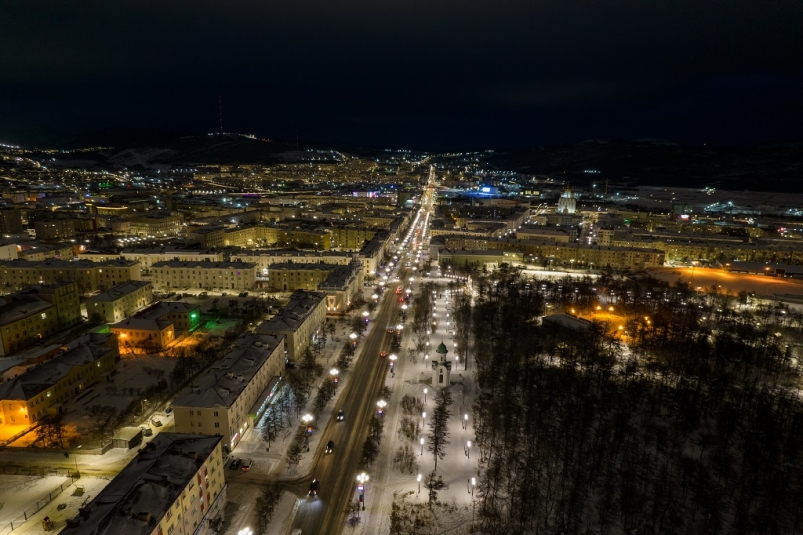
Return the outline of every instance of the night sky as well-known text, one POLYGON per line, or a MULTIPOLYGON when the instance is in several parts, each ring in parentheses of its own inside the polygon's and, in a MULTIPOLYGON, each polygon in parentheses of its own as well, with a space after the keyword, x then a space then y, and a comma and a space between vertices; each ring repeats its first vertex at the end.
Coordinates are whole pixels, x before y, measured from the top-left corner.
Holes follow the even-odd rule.
POLYGON ((593 138, 619 139, 662 138, 687 143, 729 144, 803 140, 803 1, 548 0, 495 1, 455 0, 344 0, 158 1, 69 1, 38 2, 6 0, 0 4, 0 142, 55 143, 78 133, 121 128, 149 128, 188 132, 218 130, 217 95, 223 96, 225 130, 290 140, 340 142, 411 148, 489 148, 557 144, 593 138))

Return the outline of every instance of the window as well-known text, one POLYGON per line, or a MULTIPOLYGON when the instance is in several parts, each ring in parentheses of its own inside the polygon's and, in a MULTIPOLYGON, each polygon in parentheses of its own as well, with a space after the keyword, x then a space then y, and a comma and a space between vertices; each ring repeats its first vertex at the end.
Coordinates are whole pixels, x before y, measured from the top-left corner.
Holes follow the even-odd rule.
POLYGON ((217 422, 215 422, 214 425, 215 428, 219 428, 219 423, 217 422))

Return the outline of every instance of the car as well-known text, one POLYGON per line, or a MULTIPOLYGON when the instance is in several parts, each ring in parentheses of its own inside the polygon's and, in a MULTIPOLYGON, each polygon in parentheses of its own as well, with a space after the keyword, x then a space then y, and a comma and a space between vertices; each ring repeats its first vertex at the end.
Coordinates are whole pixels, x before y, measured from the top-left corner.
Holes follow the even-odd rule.
POLYGON ((328 440, 326 448, 325 453, 332 453, 334 448, 334 443, 332 440, 328 440))
POLYGON ((382 352, 381 351, 379 355, 382 359, 383 358, 387 357, 387 352, 383 351, 382 352))
POLYGON ((142 430, 143 436, 148 437, 153 436, 153 430, 149 427, 143 427, 142 430))
POLYGON ((231 470, 235 470, 241 467, 242 461, 238 458, 233 458, 229 466, 231 470))
POLYGON ((337 414, 336 419, 338 421, 342 421, 345 419, 345 415, 343 410, 339 410, 337 414))
POLYGON ((173 408, 170 406, 169 406, 164 410, 165 414, 171 414, 173 412, 173 408))
POLYGON ((250 470, 252 466, 253 462, 251 459, 247 459, 242 463, 241 468, 242 471, 250 471, 250 470))
POLYGON ((151 424, 155 427, 160 427, 163 425, 161 421, 155 418, 151 420, 151 424))
POLYGON ((309 489, 308 495, 311 496, 317 496, 319 488, 319 484, 320 482, 316 479, 314 478, 311 483, 309 489))
POLYGON ((388 330, 386 331, 391 334, 395 333, 395 329, 391 327, 391 328, 386 329, 388 330))

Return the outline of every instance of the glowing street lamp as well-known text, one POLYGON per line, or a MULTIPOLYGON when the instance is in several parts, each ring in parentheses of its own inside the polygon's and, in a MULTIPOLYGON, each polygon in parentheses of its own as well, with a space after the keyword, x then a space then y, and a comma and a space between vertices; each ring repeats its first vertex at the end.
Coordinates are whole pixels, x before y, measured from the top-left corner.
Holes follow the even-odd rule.
POLYGON ((332 368, 329 373, 332 377, 333 383, 338 383, 339 381, 338 376, 340 371, 335 368, 332 368))
POLYGON ((425 405, 427 401, 427 396, 428 390, 427 388, 424 388, 423 391, 425 398, 425 405))
POLYGON ((353 345, 356 345, 356 341, 357 337, 358 337, 356 333, 351 333, 349 336, 349 337, 352 341, 353 345))
POLYGON ((383 415, 384 415, 384 410, 387 405, 387 401, 381 400, 377 402, 378 412, 378 414, 383 415))
POLYGON ((306 431, 305 435, 307 452, 311 451, 310 450, 309 443, 309 436, 312 432, 312 428, 310 425, 313 419, 313 416, 309 414, 306 414, 301 418, 304 423, 306 427, 306 431))
POLYGON ((365 510, 365 484, 369 479, 369 475, 362 473, 357 476, 357 481, 359 482, 358 489, 361 493, 360 498, 361 503, 362 501, 362 509, 365 510))
POLYGON ((418 493, 420 493, 422 476, 421 474, 418 474, 416 480, 417 478, 418 486, 418 493))
POLYGON ((425 440, 422 436, 419 441, 421 446, 421 456, 423 455, 423 451, 425 440))
POLYGON ((465 430, 467 427, 468 418, 468 414, 466 413, 464 414, 463 423, 463 429, 465 430))
POLYGON ((471 442, 470 440, 466 442, 466 445, 464 449, 465 451, 466 456, 470 459, 470 454, 471 442))
POLYGON ((242 528, 238 533, 238 535, 253 535, 253 531, 249 528, 242 528))

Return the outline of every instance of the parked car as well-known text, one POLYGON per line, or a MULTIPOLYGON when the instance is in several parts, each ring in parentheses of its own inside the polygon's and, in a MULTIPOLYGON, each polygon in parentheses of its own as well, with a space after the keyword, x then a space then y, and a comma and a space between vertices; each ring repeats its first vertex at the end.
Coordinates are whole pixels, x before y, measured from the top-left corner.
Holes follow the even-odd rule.
POLYGON ((153 436, 153 430, 149 427, 144 427, 142 428, 143 436, 148 437, 153 436))
POLYGON ((253 462, 251 459, 247 459, 242 463, 241 468, 244 471, 250 471, 250 470, 252 466, 253 462))
POLYGON ((167 414, 171 414, 173 411, 172 406, 168 406, 165 410, 164 412, 167 414))
POLYGON ((238 458, 233 458, 229 466, 231 470, 235 470, 241 467, 242 461, 238 458))
POLYGON ((151 420, 151 424, 155 427, 160 427, 163 425, 161 421, 155 418, 151 420))

